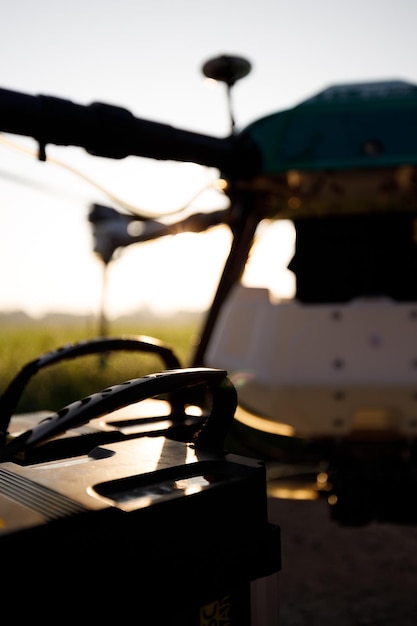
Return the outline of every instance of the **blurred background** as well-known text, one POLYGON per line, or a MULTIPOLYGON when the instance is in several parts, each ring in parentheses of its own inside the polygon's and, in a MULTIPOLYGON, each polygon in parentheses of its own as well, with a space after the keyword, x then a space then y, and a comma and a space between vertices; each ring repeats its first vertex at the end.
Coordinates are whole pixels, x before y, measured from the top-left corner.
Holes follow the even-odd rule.
MULTIPOLYGON (((52 95, 86 105, 99 101, 126 108, 138 117, 221 138, 231 133, 225 84, 209 82, 202 73, 203 62, 222 53, 246 57, 252 65, 252 72, 233 88, 232 102, 237 131, 265 115, 291 107, 334 84, 394 79, 417 82, 415 25, 417 21, 417 5, 409 0, 352 0, 348 3, 317 0, 239 2, 232 0, 203 3, 193 0, 155 0, 151 3, 102 0, 74 0, 67 2, 16 0, 0 8, 2 26, 0 87, 33 95, 52 95)), ((100 306, 103 266, 94 252, 88 213, 92 202, 120 208, 124 202, 156 216, 188 206, 189 210, 208 211, 227 206, 227 199, 212 187, 220 172, 203 166, 131 157, 121 160, 92 157, 79 148, 47 146, 47 163, 36 161, 36 144, 31 139, 3 134, 0 138, 0 261, 1 267, 0 312, 19 310, 36 317, 55 311, 95 316, 100 306)), ((220 227, 203 234, 185 234, 124 248, 109 268, 106 295, 107 311, 110 319, 145 308, 162 316, 182 310, 199 311, 209 307, 230 240, 227 228, 220 227)), ((268 284, 277 295, 291 296, 294 286, 292 274, 285 268, 292 254, 293 232, 290 223, 278 222, 272 236, 266 235, 264 254, 258 256, 248 279, 254 284, 268 284)))

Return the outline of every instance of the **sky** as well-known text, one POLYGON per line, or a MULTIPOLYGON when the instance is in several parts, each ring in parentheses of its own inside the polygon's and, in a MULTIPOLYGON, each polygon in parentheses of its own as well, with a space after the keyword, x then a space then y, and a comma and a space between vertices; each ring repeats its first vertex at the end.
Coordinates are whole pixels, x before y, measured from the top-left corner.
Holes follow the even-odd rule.
MULTIPOLYGON (((2 32, 0 39, 0 87, 28 94, 57 96, 85 106, 98 101, 126 108, 137 117, 212 136, 225 137, 231 132, 225 84, 209 84, 201 72, 204 61, 222 54, 240 55, 250 61, 253 70, 232 89, 232 102, 237 131, 261 117, 289 108, 332 85, 395 79, 417 83, 417 39, 415 35, 417 4, 414 0, 285 0, 220 0, 153 0, 149 2, 125 0, 36 0, 3 1, 0 5, 2 32)), ((227 199, 212 188, 220 172, 199 165, 132 157, 120 160, 93 157, 80 148, 48 146, 46 164, 27 153, 37 149, 33 141, 23 137, 0 134, 0 260, 1 274, 0 311, 22 310, 36 317, 55 311, 96 315, 101 306, 104 264, 94 253, 88 213, 93 202, 119 208, 111 195, 155 216, 180 209, 205 188, 190 205, 190 210, 207 211, 227 206, 227 199)), ((203 310, 210 304, 231 241, 227 229, 220 227, 203 234, 187 234, 125 247, 107 269, 106 313, 111 318, 145 307, 162 314, 183 310, 203 310)), ((292 252, 293 232, 290 223, 278 222, 265 235, 273 243, 255 258, 248 282, 270 281, 277 296, 290 297, 295 284, 286 267, 292 252)))

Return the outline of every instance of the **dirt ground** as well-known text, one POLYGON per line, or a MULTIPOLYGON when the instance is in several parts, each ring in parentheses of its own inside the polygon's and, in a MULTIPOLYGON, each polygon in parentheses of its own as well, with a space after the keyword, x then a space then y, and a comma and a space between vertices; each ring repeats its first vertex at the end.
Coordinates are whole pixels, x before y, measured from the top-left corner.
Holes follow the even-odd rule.
POLYGON ((372 523, 362 527, 351 527, 341 526, 331 519, 327 503, 323 500, 309 501, 282 500, 269 498, 269 511, 270 521, 279 525, 281 529, 282 568, 279 575, 280 617, 279 626, 417 626, 417 526, 372 523))

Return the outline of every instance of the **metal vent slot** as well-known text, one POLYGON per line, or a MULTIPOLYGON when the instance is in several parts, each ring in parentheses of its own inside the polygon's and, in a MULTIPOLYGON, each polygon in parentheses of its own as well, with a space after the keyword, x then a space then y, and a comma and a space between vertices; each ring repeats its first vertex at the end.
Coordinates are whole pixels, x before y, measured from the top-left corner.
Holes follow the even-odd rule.
POLYGON ((41 515, 48 520, 52 520, 82 513, 88 511, 83 506, 67 497, 60 494, 34 482, 26 478, 15 474, 5 469, 0 468, 0 493, 41 515))

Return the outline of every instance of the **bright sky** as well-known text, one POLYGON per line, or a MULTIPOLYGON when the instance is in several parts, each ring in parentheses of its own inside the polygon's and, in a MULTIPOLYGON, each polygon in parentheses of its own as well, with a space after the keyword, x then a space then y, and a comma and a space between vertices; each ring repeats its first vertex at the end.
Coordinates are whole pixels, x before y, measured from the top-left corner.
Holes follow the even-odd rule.
MULTIPOLYGON (((252 72, 233 89, 233 109, 238 129, 270 113, 290 107, 334 84, 395 79, 417 83, 417 3, 413 0, 350 0, 346 2, 331 0, 259 0, 255 2, 236 0, 154 0, 150 2, 115 0, 14 0, 0 8, 2 29, 0 87, 34 95, 52 95, 87 105, 97 100, 124 107, 140 118, 166 123, 178 128, 221 137, 228 135, 230 125, 224 84, 209 89, 200 69, 206 60, 224 53, 246 57, 252 63, 252 72)), ((0 144, 0 263, 2 268, 0 310, 22 309, 37 316, 48 310, 97 314, 100 304, 103 266, 92 250, 92 234, 87 218, 91 202, 113 205, 104 193, 55 163, 43 163, 0 144)), ((109 269, 106 309, 111 317, 147 306, 158 312, 182 309, 202 309, 209 305, 228 248, 228 232, 216 229, 204 235, 184 235, 127 247, 109 269)), ((219 172, 199 166, 130 157, 121 161, 90 157, 82 149, 49 146, 46 154, 75 168, 138 209, 161 212, 179 208, 216 177, 219 172)), ((285 269, 292 243, 292 232, 283 221, 277 227, 278 244, 273 245, 266 264, 274 270, 275 290, 285 296, 292 292, 292 277, 285 269)), ((213 192, 202 194, 193 206, 198 210, 225 207, 225 198, 213 192)), ((6 135, 21 146, 36 148, 30 140, 6 135)))

